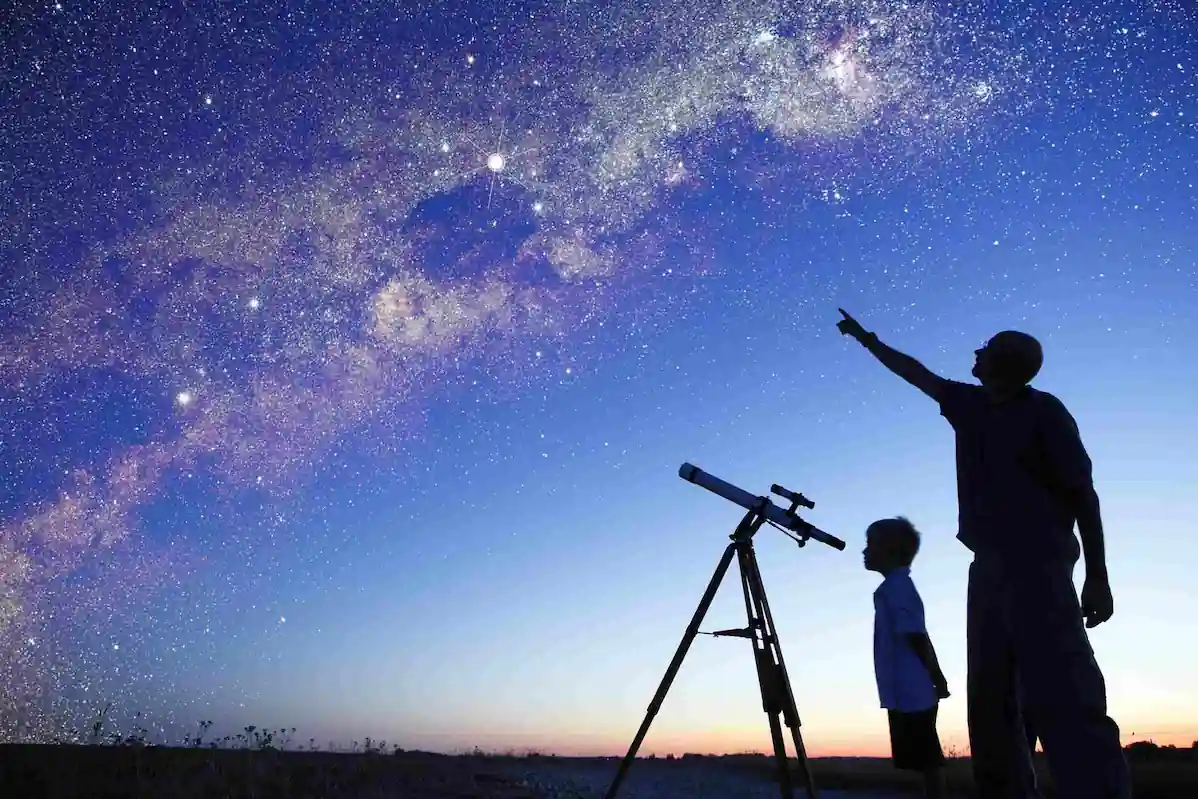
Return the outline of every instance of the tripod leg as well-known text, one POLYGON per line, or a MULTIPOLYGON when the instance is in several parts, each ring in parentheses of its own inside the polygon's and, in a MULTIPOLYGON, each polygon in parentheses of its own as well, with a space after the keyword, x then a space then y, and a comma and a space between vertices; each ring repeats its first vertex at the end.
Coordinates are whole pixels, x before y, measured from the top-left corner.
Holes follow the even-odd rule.
POLYGON ((745 542, 738 551, 742 584, 749 627, 754 633, 752 638, 755 663, 762 700, 763 711, 767 714, 781 795, 782 799, 793 799, 793 786, 779 718, 782 709, 772 654, 768 648, 768 632, 765 628, 755 576, 753 570, 753 553, 751 543, 745 542))
POLYGON ((794 794, 792 777, 788 760, 780 716, 782 711, 781 698, 777 689, 776 673, 772 659, 766 650, 758 650, 758 661, 759 681, 762 686, 763 694, 768 691, 770 695, 768 701, 767 713, 782 799, 792 799, 794 794))
POLYGON ((771 732, 775 732, 775 752, 779 760, 780 779, 783 783, 783 799, 790 798, 790 774, 777 716, 780 712, 791 733, 798 764, 801 770, 809 799, 816 799, 817 793, 799 728, 801 724, 778 638, 754 551, 749 545, 741 555, 742 577, 745 585, 746 603, 750 610, 750 623, 756 612, 757 623, 762 629, 762 648, 759 652, 759 671, 764 695, 769 690, 771 706, 766 709, 770 714, 771 732))
POLYGON ((644 719, 606 794, 604 799, 614 799, 619 787, 635 757, 638 750, 654 718, 658 712, 689 648, 695 637, 709 607, 729 567, 738 545, 733 543, 728 545, 685 632, 683 637, 651 703, 644 719))

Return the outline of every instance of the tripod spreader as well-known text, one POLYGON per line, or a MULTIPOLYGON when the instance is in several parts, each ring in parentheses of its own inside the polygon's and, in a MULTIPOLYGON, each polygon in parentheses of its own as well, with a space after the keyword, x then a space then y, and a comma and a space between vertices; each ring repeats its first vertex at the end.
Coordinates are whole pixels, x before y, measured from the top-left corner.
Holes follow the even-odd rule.
POLYGON ((714 637, 737 637, 751 639, 755 637, 755 631, 751 628, 737 628, 710 632, 700 633, 714 637))

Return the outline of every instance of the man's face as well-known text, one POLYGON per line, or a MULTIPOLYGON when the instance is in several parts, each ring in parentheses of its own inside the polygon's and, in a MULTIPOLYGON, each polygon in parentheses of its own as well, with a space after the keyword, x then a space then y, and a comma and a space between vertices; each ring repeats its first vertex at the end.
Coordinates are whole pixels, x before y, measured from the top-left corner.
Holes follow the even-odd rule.
POLYGON ((995 364, 998 353, 993 338, 975 350, 975 363, 972 370, 972 375, 984 384, 992 380, 995 376, 995 364))

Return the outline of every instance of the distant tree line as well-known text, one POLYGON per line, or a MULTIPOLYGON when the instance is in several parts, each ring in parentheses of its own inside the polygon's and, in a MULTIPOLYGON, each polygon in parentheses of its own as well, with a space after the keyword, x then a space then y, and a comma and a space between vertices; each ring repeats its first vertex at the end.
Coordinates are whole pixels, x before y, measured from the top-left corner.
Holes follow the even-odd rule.
POLYGON ((1130 744, 1125 747, 1128 759, 1136 762, 1185 761, 1198 761, 1198 741, 1192 742, 1189 748, 1170 745, 1161 746, 1152 741, 1138 741, 1130 744))

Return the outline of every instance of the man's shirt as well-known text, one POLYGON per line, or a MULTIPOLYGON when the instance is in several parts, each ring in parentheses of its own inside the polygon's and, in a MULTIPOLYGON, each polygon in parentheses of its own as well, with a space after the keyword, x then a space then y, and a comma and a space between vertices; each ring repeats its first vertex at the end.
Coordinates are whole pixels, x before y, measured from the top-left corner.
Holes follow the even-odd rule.
POLYGON ((1074 532, 1075 516, 1069 496, 1093 484, 1091 463, 1072 415, 1054 395, 1028 387, 1009 400, 999 403, 992 401, 981 387, 947 380, 938 395, 941 413, 955 430, 959 515, 958 538, 975 553, 1025 559, 1029 556, 1076 562, 1081 553, 1074 532))
POLYGON ((874 664, 880 703, 883 708, 905 712, 926 711, 938 702, 931 676, 907 640, 908 633, 926 633, 923 604, 911 578, 909 567, 901 567, 888 573, 874 593, 874 664))

